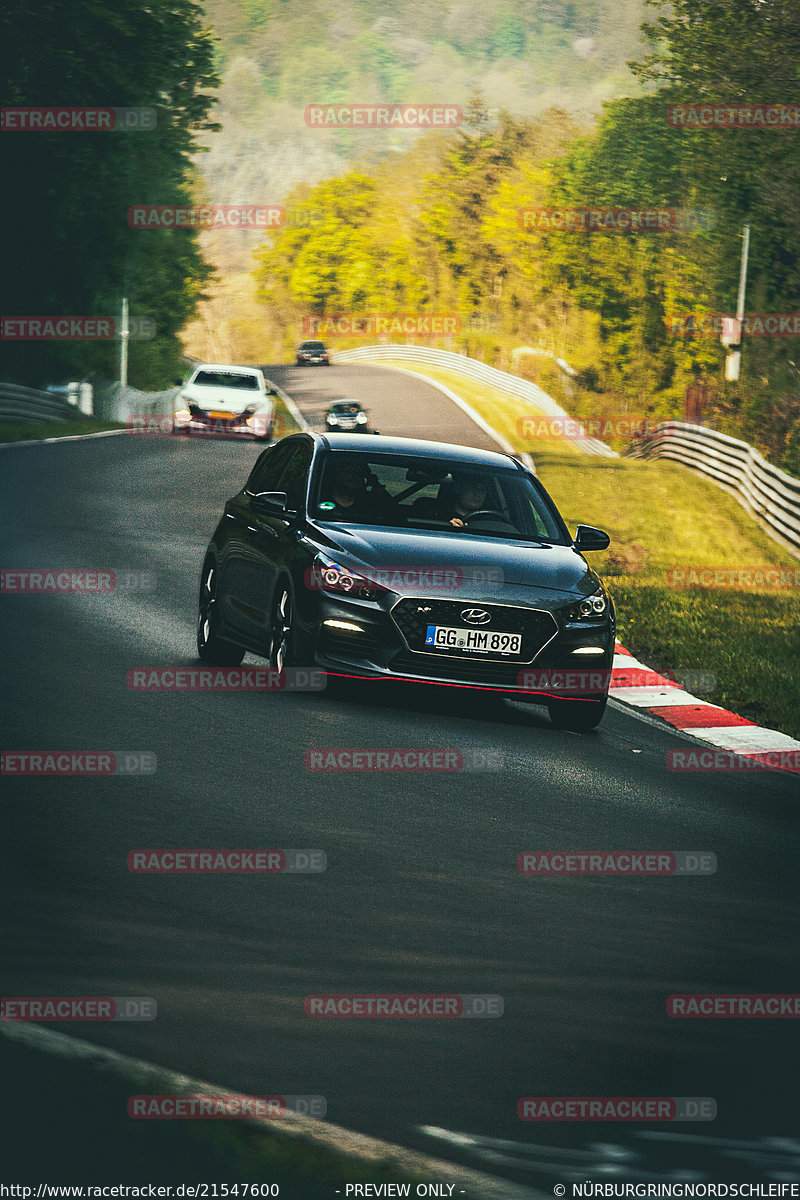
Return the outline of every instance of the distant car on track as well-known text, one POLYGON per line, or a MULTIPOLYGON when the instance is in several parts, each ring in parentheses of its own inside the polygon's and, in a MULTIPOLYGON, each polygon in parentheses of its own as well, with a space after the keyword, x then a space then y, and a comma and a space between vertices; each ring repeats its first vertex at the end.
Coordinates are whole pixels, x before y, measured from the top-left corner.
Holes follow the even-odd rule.
POLYGON ((330 365, 329 354, 323 342, 318 340, 306 340, 301 343, 296 352, 296 365, 330 365))
POLYGON ((236 666, 248 650, 267 658, 274 670, 312 665, 334 674, 374 680, 387 679, 487 689, 510 698, 547 705, 553 722, 579 732, 597 726, 605 709, 615 642, 614 604, 581 552, 606 549, 610 539, 603 531, 580 524, 573 539, 545 488, 519 461, 503 453, 403 438, 364 439, 358 435, 302 433, 284 438, 261 454, 243 489, 226 504, 224 514, 207 549, 202 568, 197 643, 201 659, 220 665, 236 666), (561 679, 560 691, 541 681, 561 679))
POLYGON ((259 368, 224 364, 200 364, 195 370, 176 398, 176 409, 173 419, 173 432, 177 434, 192 434, 197 436, 244 437, 270 441, 273 431, 275 411, 274 398, 275 390, 268 387, 263 373, 259 368))
POLYGON ((347 432, 366 433, 370 432, 367 413, 358 401, 343 399, 331 404, 325 414, 325 424, 327 432, 347 432))

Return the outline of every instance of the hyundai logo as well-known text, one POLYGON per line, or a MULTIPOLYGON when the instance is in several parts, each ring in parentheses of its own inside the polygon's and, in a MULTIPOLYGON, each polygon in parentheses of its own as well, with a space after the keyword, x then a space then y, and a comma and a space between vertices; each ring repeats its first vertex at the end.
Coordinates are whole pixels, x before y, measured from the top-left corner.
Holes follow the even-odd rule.
POLYGON ((461 611, 461 619, 470 624, 475 625, 485 625, 491 622, 491 614, 480 608, 467 608, 461 611))

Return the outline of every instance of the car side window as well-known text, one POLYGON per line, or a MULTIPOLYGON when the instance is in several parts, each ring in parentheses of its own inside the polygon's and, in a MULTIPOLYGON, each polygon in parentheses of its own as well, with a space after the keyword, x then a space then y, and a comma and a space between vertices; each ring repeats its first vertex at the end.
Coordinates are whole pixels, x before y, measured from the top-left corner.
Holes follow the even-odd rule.
POLYGON ((306 493, 308 474, 312 456, 312 446, 306 442, 301 442, 299 446, 295 442, 296 450, 281 477, 278 490, 287 492, 287 508, 297 511, 302 508, 306 493))
POLYGON ((282 442, 275 446, 265 451, 259 459, 247 483, 246 490, 251 494, 279 490, 278 484, 293 452, 298 443, 282 442))

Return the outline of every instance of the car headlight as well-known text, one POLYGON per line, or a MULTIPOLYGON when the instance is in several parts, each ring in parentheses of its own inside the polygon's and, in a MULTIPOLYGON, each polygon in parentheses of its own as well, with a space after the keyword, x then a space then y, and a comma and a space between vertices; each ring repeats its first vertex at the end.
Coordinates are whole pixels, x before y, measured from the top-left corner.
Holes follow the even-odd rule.
POLYGON ((363 412, 358 412, 356 419, 357 423, 362 424, 367 423, 367 415, 363 412))
POLYGON ((596 620, 606 615, 609 610, 609 604, 607 596, 602 589, 592 595, 585 597, 562 611, 566 621, 596 620))
POLYGON ((307 584, 313 589, 370 600, 376 599, 388 589, 367 577, 337 563, 325 555, 320 553, 316 557, 308 575, 307 584))
POLYGON ((174 415, 174 424, 181 425, 189 424, 192 419, 192 414, 187 408, 183 408, 176 411, 174 415))

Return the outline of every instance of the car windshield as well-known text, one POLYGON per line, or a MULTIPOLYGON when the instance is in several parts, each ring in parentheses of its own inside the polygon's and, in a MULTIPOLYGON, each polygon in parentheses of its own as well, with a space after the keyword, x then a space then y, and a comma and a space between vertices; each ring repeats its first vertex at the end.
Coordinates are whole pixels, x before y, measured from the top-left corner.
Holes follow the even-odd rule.
POLYGON ((302 342, 301 349, 307 350, 318 351, 324 350, 324 344, 319 341, 302 342))
POLYGON ((361 411, 358 404, 343 402, 333 404, 330 411, 338 413, 349 414, 355 414, 361 411))
POLYGON ((454 536, 479 535, 508 540, 530 540, 567 544, 566 533, 549 498, 530 476, 511 467, 506 468, 419 456, 332 452, 321 459, 312 489, 310 513, 316 520, 365 525, 383 525, 411 531, 426 529, 446 532, 454 536))
POLYGON ((255 376, 247 374, 219 371, 210 371, 206 370, 199 372, 192 382, 197 385, 219 387, 241 390, 258 390, 258 381, 255 376))

